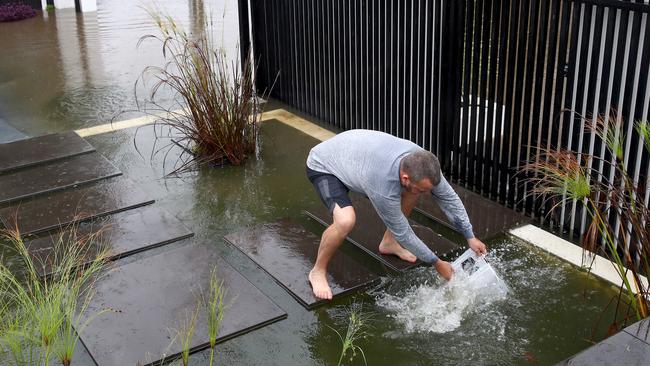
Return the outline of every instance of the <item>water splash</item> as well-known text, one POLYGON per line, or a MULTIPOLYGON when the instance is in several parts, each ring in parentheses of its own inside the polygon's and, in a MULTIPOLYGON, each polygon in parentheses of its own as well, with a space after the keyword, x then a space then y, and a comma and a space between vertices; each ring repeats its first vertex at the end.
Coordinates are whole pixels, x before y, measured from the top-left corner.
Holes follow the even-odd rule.
POLYGON ((426 281, 421 284, 409 287, 394 294, 384 292, 377 295, 377 304, 391 312, 393 318, 403 325, 407 333, 423 332, 447 333, 457 329, 468 315, 481 309, 497 301, 504 300, 508 291, 506 285, 500 282, 486 287, 476 288, 469 280, 469 275, 463 271, 459 271, 454 276, 451 281, 447 282, 438 278, 432 281, 426 281))

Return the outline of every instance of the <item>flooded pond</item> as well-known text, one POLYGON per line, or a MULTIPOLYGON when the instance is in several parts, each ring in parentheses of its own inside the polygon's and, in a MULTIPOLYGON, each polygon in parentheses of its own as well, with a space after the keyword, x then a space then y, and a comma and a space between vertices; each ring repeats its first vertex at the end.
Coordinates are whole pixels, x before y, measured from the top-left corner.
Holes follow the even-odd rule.
MULTIPOLYGON (((601 315, 607 320, 611 311, 603 312, 615 292, 607 283, 591 278, 568 264, 525 243, 504 236, 488 242, 490 262, 507 285, 507 294, 481 294, 468 291, 460 276, 450 283, 443 282, 431 268, 418 268, 400 275, 390 273, 349 245, 344 245, 346 252, 363 259, 368 266, 383 275, 381 283, 365 292, 308 312, 248 258, 223 240, 224 235, 262 223, 290 217, 318 235, 323 229, 303 214, 303 209, 321 205, 303 171, 308 150, 319 141, 275 120, 262 124, 260 159, 251 159, 242 167, 207 168, 172 179, 162 179, 179 152, 174 147, 165 163, 162 154, 149 157, 153 147, 153 127, 123 130, 91 137, 87 140, 121 170, 125 176, 156 199, 156 204, 180 218, 196 235, 193 241, 211 244, 229 263, 288 313, 289 318, 218 345, 218 365, 329 365, 337 363, 342 345, 332 328, 345 333, 348 305, 361 302, 365 313, 372 317, 366 338, 359 340, 369 365, 504 365, 553 364, 589 346, 592 333, 601 340, 607 327, 605 320, 596 326, 601 315)), ((133 84, 144 66, 162 62, 159 48, 135 47, 139 37, 153 29, 144 11, 130 1, 98 1, 99 13, 81 16, 69 10, 12 24, 0 24, 0 42, 4 48, 0 58, 0 117, 25 134, 38 135, 104 123, 120 112, 134 107, 133 84)), ((169 2, 161 2, 189 25, 197 2, 169 2)), ((224 23, 227 47, 235 48, 237 23, 235 3, 229 4, 232 12, 224 23)), ((119 260, 123 264, 188 244, 186 240, 147 251, 119 260)), ((209 352, 199 352, 191 357, 192 365, 208 365, 209 352)), ((77 365, 92 365, 92 361, 81 346, 77 365)), ((442 228, 420 215, 413 218, 437 230, 442 228)), ((347 364, 363 365, 359 356, 347 364)), ((218 9, 219 1, 205 3, 218 9)))

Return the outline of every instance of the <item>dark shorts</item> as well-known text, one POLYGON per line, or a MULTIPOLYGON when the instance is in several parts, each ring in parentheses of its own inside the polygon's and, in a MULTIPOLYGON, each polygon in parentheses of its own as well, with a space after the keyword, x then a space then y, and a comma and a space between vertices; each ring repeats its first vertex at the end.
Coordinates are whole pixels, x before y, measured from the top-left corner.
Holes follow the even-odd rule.
POLYGON ((348 195, 349 189, 334 175, 327 173, 318 172, 307 167, 306 169, 307 177, 314 186, 318 195, 327 208, 330 214, 332 214, 336 203, 341 208, 353 205, 348 195))

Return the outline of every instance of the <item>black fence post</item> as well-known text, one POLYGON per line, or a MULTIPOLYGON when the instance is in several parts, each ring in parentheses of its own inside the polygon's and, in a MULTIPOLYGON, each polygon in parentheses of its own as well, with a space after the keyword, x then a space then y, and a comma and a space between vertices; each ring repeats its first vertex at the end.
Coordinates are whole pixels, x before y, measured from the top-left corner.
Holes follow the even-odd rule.
POLYGON ((251 43, 251 38, 249 20, 249 0, 238 0, 239 27, 240 43, 240 48, 241 66, 244 71, 247 60, 251 57, 250 51, 251 43))

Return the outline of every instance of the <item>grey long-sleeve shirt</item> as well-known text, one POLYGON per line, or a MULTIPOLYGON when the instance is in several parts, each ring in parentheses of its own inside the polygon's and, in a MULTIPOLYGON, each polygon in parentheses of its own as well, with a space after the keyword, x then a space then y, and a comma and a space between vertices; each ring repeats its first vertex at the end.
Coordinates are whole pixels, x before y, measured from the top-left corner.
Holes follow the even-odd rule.
MULTIPOLYGON (((366 195, 385 224, 400 244, 412 253, 420 260, 427 263, 437 262, 437 256, 416 236, 401 209, 401 198, 402 188, 399 177, 401 159, 410 153, 423 149, 408 140, 401 139, 385 133, 368 130, 351 130, 339 134, 334 137, 319 144, 311 150, 307 160, 307 166, 313 170, 334 175, 346 185, 349 189, 366 195)), ((471 224, 462 202, 443 176, 440 183, 432 189, 431 193, 440 207, 457 229, 468 239, 474 237, 471 224)))

